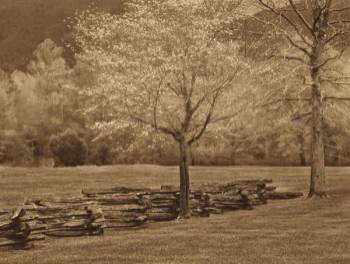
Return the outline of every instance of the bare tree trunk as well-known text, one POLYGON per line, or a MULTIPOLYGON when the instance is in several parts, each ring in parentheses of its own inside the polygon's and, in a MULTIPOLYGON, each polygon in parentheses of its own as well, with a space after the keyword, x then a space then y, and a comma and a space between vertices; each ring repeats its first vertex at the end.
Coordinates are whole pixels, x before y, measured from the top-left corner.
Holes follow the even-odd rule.
POLYGON ((157 152, 158 159, 157 163, 163 164, 164 160, 163 162, 163 153, 161 145, 158 143, 157 146, 156 150, 157 152))
POLYGON ((306 166, 307 164, 305 156, 305 153, 303 149, 301 149, 299 155, 300 162, 300 166, 306 166))
POLYGON ((190 150, 190 164, 193 166, 197 165, 196 164, 195 156, 193 150, 192 146, 189 146, 190 150))
POLYGON ((314 15, 314 30, 315 38, 313 42, 313 48, 309 57, 310 59, 310 71, 312 82, 312 93, 311 97, 312 109, 312 137, 311 160, 311 177, 310 188, 308 197, 326 197, 325 166, 325 155, 324 132, 323 97, 321 93, 320 71, 322 54, 324 54, 327 35, 326 33, 328 29, 329 25, 330 8, 333 2, 329 1, 323 8, 321 1, 316 1, 315 4, 314 15))
POLYGON ((183 140, 179 142, 180 154, 180 208, 180 218, 190 218, 191 214, 189 207, 190 184, 189 177, 189 144, 184 140, 183 140))
POLYGON ((326 195, 325 184, 325 154, 323 120, 323 116, 322 97, 320 87, 319 71, 316 67, 312 67, 311 73, 312 81, 312 135, 311 158, 311 179, 309 193, 309 197, 317 196, 322 197, 326 195))
POLYGON ((299 155, 300 165, 302 166, 306 166, 306 164, 307 164, 305 155, 304 146, 305 143, 303 135, 298 135, 298 139, 300 147, 299 151, 299 155))
POLYGON ((65 103, 61 102, 61 119, 62 125, 64 122, 64 104, 65 103))

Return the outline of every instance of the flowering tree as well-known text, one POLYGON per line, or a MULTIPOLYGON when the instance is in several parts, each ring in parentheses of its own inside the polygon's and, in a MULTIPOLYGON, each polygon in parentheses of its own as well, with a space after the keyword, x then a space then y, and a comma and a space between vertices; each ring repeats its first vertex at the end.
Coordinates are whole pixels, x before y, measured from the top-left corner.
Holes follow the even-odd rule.
MULTIPOLYGON (((191 145, 200 139, 210 124, 228 119, 238 113, 235 103, 245 90, 234 83, 237 76, 245 67, 238 55, 237 43, 232 41, 220 42, 214 38, 213 29, 224 20, 232 20, 240 1, 206 1, 138 0, 126 4, 125 13, 121 16, 89 11, 78 16, 75 28, 75 39, 80 49, 77 58, 94 69, 97 81, 83 92, 90 98, 103 98, 103 104, 107 110, 105 119, 101 126, 105 128, 107 124, 112 129, 122 128, 132 123, 138 123, 168 135, 177 142, 179 148, 180 184, 180 217, 186 218, 190 216, 189 203, 189 150, 191 145)), ((97 106, 91 103, 85 111, 93 111, 97 106)))

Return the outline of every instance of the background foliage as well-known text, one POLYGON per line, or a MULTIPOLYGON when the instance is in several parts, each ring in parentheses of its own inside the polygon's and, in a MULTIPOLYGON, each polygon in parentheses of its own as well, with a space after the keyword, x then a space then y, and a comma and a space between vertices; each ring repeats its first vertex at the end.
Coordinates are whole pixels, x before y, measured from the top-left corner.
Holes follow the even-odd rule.
MULTIPOLYGON (((177 147, 165 136, 139 125, 132 125, 110 120, 113 112, 108 104, 108 93, 87 93, 88 89, 101 82, 101 75, 86 60, 73 58, 73 52, 79 52, 77 43, 73 41, 73 27, 76 15, 74 10, 87 10, 89 1, 74 1, 73 6, 63 1, 48 5, 45 1, 25 2, 27 8, 15 8, 25 3, 19 0, 13 1, 4 0, 0 13, 0 24, 7 27, 1 30, 0 43, 0 116, 0 162, 21 165, 48 165, 52 156, 50 148, 50 139, 58 136, 68 129, 87 144, 87 156, 84 161, 91 164, 142 163, 177 164, 177 147), (6 19, 15 9, 20 19, 16 25, 8 19, 2 24, 1 19, 6 19), (20 24, 27 25, 20 31, 20 24), (111 129, 117 125, 119 130, 111 129), (32 14, 46 14, 41 16, 32 14)), ((291 64, 252 59, 253 55, 265 48, 258 45, 247 47, 241 35, 231 33, 229 24, 221 24, 217 27, 225 34, 223 42, 227 36, 234 39, 248 68, 238 79, 236 85, 252 92, 251 96, 242 97, 239 101, 248 106, 235 119, 210 126, 200 141, 191 147, 192 164, 208 165, 255 164, 286 165, 307 165, 309 158, 310 131, 306 128, 307 118, 299 118, 305 111, 305 105, 300 104, 293 108, 286 104, 268 104, 280 91, 285 95, 294 95, 295 88, 306 84, 302 76, 303 70, 291 64), (252 107, 248 107, 253 97, 260 99, 261 103, 252 107)), ((326 154, 328 165, 350 165, 350 144, 348 124, 349 103, 327 106, 327 143, 326 154)), ((91 12, 108 12, 113 15, 120 13, 123 8, 119 1, 99 0, 94 7, 88 7, 91 12)), ((349 74, 349 55, 345 54, 344 58, 338 61, 332 66, 337 73, 349 74)), ((127 38, 129 32, 123 32, 127 38)), ((237 21, 237 28, 242 25, 237 21)), ((228 110, 222 106, 222 111, 228 110)), ((106 19, 111 17, 105 14, 106 19)))

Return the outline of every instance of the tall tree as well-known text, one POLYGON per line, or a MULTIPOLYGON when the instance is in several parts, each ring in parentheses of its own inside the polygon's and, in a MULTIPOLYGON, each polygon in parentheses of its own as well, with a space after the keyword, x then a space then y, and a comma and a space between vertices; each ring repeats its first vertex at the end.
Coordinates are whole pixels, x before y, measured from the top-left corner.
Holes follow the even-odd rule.
POLYGON ((9 123, 8 125, 9 120, 9 116, 11 109, 11 105, 10 94, 12 86, 9 75, 0 68, 0 125, 0 132, 5 129, 7 128, 8 129, 9 127, 9 123))
POLYGON ((65 60, 63 57, 64 49, 56 44, 52 39, 47 39, 40 43, 33 54, 33 58, 28 65, 27 69, 31 76, 35 78, 37 82, 36 88, 38 95, 42 98, 46 105, 48 113, 46 114, 50 115, 50 120, 60 125, 64 123, 66 118, 64 114, 70 114, 69 111, 65 110, 73 100, 74 90, 70 78, 71 70, 67 65, 65 60))
POLYGON ((27 72, 16 71, 11 74, 11 80, 13 84, 13 88, 11 94, 14 112, 13 121, 15 123, 17 132, 25 137, 32 147, 34 160, 38 165, 45 156, 49 154, 47 148, 51 136, 66 128, 68 119, 66 116, 71 116, 73 111, 71 105, 74 98, 74 89, 71 89, 72 85, 69 77, 71 70, 66 64, 63 58, 63 49, 59 47, 51 40, 47 39, 37 47, 33 55, 33 59, 28 65, 27 72), (68 106, 70 111, 67 111, 68 106))
POLYGON ((98 74, 98 84, 87 89, 87 94, 100 98, 102 94, 108 109, 109 122, 114 129, 124 127, 131 122, 136 122, 168 135, 177 143, 179 150, 180 188, 180 217, 185 218, 190 217, 189 201, 190 187, 189 168, 190 146, 199 140, 211 123, 227 119, 236 114, 235 99, 244 92, 243 86, 236 90, 235 79, 244 66, 237 50, 237 43, 232 41, 220 42, 213 37, 212 29, 224 19, 231 19, 227 14, 233 14, 240 1, 204 1, 143 0, 145 1, 132 1, 126 5, 124 15, 118 16, 102 13, 86 12, 79 16, 75 28, 75 38, 82 51, 77 57, 92 67, 98 74))
POLYGON ((309 197, 317 196, 322 197, 327 196, 326 192, 325 169, 324 116, 325 102, 330 101, 347 100, 348 98, 336 96, 330 93, 329 84, 333 84, 347 79, 347 76, 333 76, 332 64, 343 56, 345 50, 348 46, 345 41, 345 37, 350 33, 349 21, 345 16, 350 7, 345 6, 344 1, 324 0, 303 0, 298 2, 293 0, 276 1, 268 0, 256 0, 261 6, 276 18, 268 20, 257 16, 257 20, 271 27, 270 33, 268 33, 270 41, 274 37, 285 41, 286 45, 283 46, 280 54, 272 54, 273 57, 280 58, 300 63, 306 67, 307 72, 305 76, 305 81, 309 83, 310 90, 308 90, 307 97, 289 98, 286 100, 293 101, 301 101, 310 102, 311 110, 311 126, 312 130, 311 137, 311 176, 309 193, 309 197))

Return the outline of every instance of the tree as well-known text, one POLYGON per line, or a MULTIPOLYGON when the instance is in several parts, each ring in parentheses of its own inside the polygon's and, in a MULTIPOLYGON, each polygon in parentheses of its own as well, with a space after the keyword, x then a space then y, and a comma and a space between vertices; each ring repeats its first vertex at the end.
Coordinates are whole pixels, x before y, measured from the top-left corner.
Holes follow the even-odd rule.
POLYGON ((281 53, 277 55, 271 54, 273 57, 301 63, 307 71, 304 78, 306 83, 309 83, 310 88, 307 93, 307 97, 285 98, 284 100, 310 103, 311 117, 311 176, 309 193, 309 197, 317 196, 322 197, 326 196, 325 165, 324 120, 325 116, 324 111, 326 101, 348 100, 343 96, 336 96, 329 94, 330 90, 329 85, 333 85, 347 80, 346 76, 334 76, 332 68, 332 64, 342 57, 348 45, 346 43, 344 38, 349 34, 349 20, 346 19, 345 14, 350 8, 344 6, 343 1, 323 0, 305 0, 298 2, 291 0, 280 1, 256 0, 260 5, 277 19, 267 21, 262 18, 256 17, 256 19, 272 28, 274 32, 267 33, 270 40, 274 37, 285 41, 286 45, 282 46, 281 53))
POLYGON ((66 118, 65 115, 70 113, 72 109, 65 110, 66 106, 68 108, 74 96, 74 89, 71 89, 72 85, 70 79, 71 70, 67 65, 65 59, 63 58, 64 50, 63 48, 58 46, 55 42, 50 39, 45 39, 37 48, 33 54, 34 58, 30 62, 27 67, 29 74, 35 78, 37 82, 36 89, 38 94, 44 101, 47 109, 47 113, 50 117, 49 121, 59 124, 64 123, 66 118))
POLYGON ((214 38, 213 29, 225 19, 230 20, 227 14, 233 14, 241 1, 199 1, 175 1, 145 0, 143 1, 132 1, 125 6, 125 15, 119 16, 96 12, 86 12, 77 17, 77 23, 75 27, 75 39, 83 52, 77 54, 78 59, 91 66, 98 74, 98 84, 88 89, 86 93, 97 98, 103 98, 104 104, 108 109, 108 121, 114 125, 114 129, 123 128, 131 122, 142 124, 171 137, 177 143, 179 150, 180 184, 180 217, 190 217, 189 200, 190 189, 189 168, 190 146, 199 140, 209 125, 229 118, 237 114, 236 99, 244 92, 244 88, 236 89, 235 79, 244 67, 241 59, 238 54, 238 45, 233 41, 220 42, 214 38))
POLYGON ((0 68, 0 123, 2 124, 0 128, 0 132, 6 128, 7 127, 8 128, 9 117, 11 105, 10 94, 12 86, 8 74, 6 73, 0 68))
POLYGON ((88 150, 85 141, 78 136, 74 131, 67 130, 63 133, 51 139, 49 144, 50 150, 53 155, 55 160, 55 164, 58 166, 76 166, 85 164, 88 150))
POLYGON ((70 80, 71 69, 67 66, 63 57, 63 49, 55 44, 52 40, 48 39, 39 45, 33 54, 33 58, 27 66, 27 72, 16 71, 11 74, 11 79, 12 87, 9 96, 11 104, 13 125, 19 134, 26 139, 32 150, 34 161, 37 165, 49 155, 48 146, 49 140, 52 135, 60 132, 68 126, 74 127, 74 109, 73 104, 76 92, 70 80))

